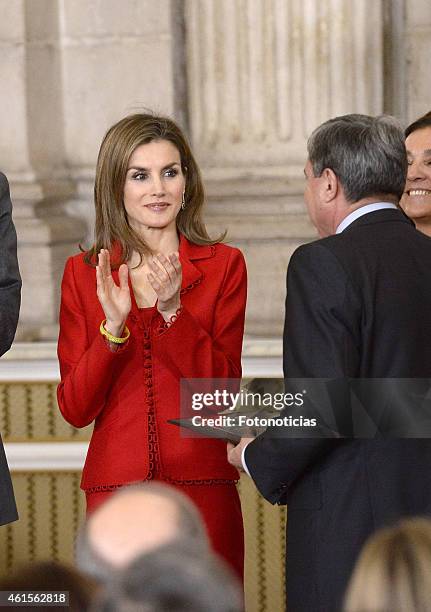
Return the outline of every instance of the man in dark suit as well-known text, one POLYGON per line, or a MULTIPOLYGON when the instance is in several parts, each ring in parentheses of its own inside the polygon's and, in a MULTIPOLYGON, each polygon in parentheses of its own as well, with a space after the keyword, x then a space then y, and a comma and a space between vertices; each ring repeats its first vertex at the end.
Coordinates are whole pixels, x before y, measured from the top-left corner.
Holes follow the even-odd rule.
MULTIPOLYGON (((402 130, 391 118, 349 115, 328 121, 315 130, 308 143, 305 198, 310 216, 322 239, 298 248, 291 258, 288 271, 284 349, 284 371, 287 385, 290 378, 326 378, 335 382, 353 378, 431 378, 431 239, 420 233, 396 206, 404 188, 407 164, 402 130)), ((330 439, 322 437, 287 438, 279 429, 271 428, 252 442, 244 438, 238 446, 228 448, 229 461, 248 471, 262 495, 272 503, 288 505, 287 563, 288 612, 336 612, 340 608, 347 583, 360 549, 368 536, 377 529, 407 515, 431 514, 431 441, 424 439, 330 439)))
MULTIPOLYGON (((4 354, 11 346, 17 326, 20 305, 21 281, 18 267, 16 234, 11 215, 12 209, 7 178, 0 172, 0 331, 0 355, 4 354)), ((2 442, 0 436, 0 526, 13 521, 18 518, 12 486, 8 467, 2 442)))

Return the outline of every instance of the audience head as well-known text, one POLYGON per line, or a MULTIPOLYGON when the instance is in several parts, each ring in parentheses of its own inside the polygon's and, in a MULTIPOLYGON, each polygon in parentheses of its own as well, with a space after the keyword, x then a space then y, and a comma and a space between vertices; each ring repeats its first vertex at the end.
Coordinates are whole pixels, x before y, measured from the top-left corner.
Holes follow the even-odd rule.
POLYGON ((239 584, 223 562, 209 552, 205 555, 196 556, 186 547, 178 543, 162 547, 136 559, 109 584, 94 608, 95 612, 241 612, 242 608, 242 596, 239 584))
POLYGON ((393 527, 382 529, 369 539, 360 555, 351 578, 345 601, 344 612, 431 612, 431 521, 419 518, 406 520, 393 527))
POLYGON ((408 166, 407 178, 404 193, 400 203, 404 211, 415 223, 417 228, 424 233, 431 236, 431 112, 428 112, 408 126, 405 131, 408 166))
POLYGON ((136 486, 126 487, 115 493, 89 516, 79 532, 76 547, 77 566, 87 574, 105 582, 111 578, 112 571, 127 566, 136 556, 149 552, 170 542, 185 542, 194 550, 202 552, 208 550, 208 541, 200 515, 192 503, 186 496, 170 486, 154 482, 136 486))
MULTIPOLYGON (((82 575, 73 568, 54 561, 42 561, 31 563, 20 568, 13 574, 0 581, 0 591, 69 591, 69 605, 68 609, 72 612, 84 612, 90 609, 91 603, 98 589, 98 584, 88 577, 82 575)), ((49 606, 38 605, 37 609, 41 611, 46 610, 52 611, 53 607, 49 606)))

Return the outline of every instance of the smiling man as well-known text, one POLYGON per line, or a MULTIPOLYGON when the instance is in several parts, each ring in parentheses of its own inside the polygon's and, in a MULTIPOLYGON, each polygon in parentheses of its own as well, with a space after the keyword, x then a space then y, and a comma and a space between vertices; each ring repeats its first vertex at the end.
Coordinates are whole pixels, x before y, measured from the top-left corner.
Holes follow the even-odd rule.
POLYGON ((408 126, 405 132, 408 163, 408 170, 405 191, 401 200, 400 204, 404 211, 414 222, 417 229, 427 235, 431 237, 431 111, 408 126))

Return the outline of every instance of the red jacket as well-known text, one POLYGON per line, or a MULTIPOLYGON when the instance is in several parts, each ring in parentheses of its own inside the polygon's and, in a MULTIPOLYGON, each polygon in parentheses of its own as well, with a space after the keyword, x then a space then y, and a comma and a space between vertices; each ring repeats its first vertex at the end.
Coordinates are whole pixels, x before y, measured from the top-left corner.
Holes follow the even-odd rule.
MULTIPOLYGON (((112 353, 98 330, 104 314, 96 295, 95 269, 84 263, 82 254, 69 258, 63 275, 58 352, 62 382, 58 388, 58 403, 64 418, 75 427, 83 427, 95 421, 94 429, 84 468, 81 486, 86 489, 103 485, 113 485, 144 480, 149 472, 148 417, 149 406, 153 405, 157 430, 160 470, 163 477, 180 481, 220 479, 235 480, 238 476, 236 470, 227 463, 225 442, 218 440, 183 437, 178 427, 167 423, 168 419, 179 417, 179 383, 181 378, 241 378, 241 354, 246 296, 246 269, 241 251, 226 245, 198 246, 181 237, 179 250, 183 273, 181 297, 183 309, 173 324, 167 327, 155 308, 151 325, 146 333, 132 292, 132 308, 127 320, 131 335, 127 343, 112 353)), ((118 274, 115 270, 112 276, 118 284, 118 274)))

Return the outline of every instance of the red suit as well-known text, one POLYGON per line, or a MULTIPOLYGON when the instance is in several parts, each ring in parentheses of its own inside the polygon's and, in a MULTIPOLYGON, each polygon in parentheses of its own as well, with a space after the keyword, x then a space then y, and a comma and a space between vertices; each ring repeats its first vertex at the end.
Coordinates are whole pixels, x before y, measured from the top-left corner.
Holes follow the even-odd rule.
MULTIPOLYGON (((180 378, 241 378, 241 354, 246 296, 246 267, 240 250, 221 244, 197 246, 181 236, 179 251, 182 267, 181 312, 173 324, 166 324, 155 307, 142 309, 137 307, 131 286, 132 308, 126 322, 131 334, 129 340, 113 353, 98 330, 105 315, 97 298, 95 269, 84 263, 82 253, 67 260, 63 279, 58 352, 62 380, 58 388, 58 402, 64 418, 75 427, 83 427, 94 421, 94 428, 83 472, 81 486, 86 492, 90 511, 106 493, 124 484, 156 478, 177 486, 193 499, 201 511, 214 546, 241 574, 243 562, 243 531, 239 500, 236 490, 237 471, 227 463, 225 441, 184 437, 178 427, 167 423, 168 419, 179 418, 180 378)), ((112 271, 113 278, 119 285, 118 272, 112 271)))

